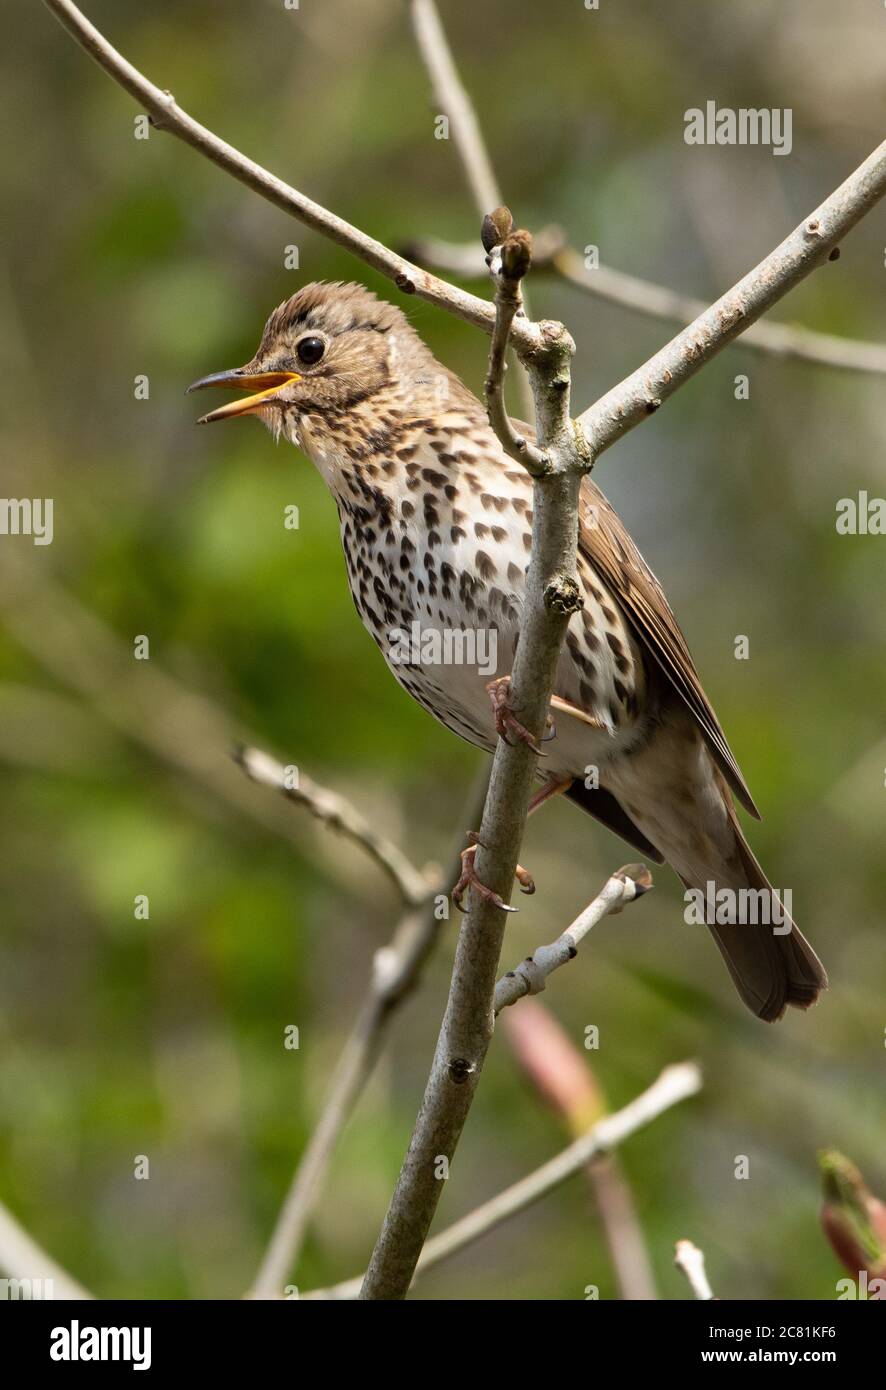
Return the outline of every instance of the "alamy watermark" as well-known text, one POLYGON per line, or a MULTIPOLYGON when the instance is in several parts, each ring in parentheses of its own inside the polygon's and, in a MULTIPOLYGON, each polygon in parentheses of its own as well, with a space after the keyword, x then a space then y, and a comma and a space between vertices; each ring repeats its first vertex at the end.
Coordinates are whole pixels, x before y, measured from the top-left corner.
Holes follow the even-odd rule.
POLYGON ((703 108, 690 108, 684 112, 684 140, 686 144, 703 145, 731 145, 770 146, 774 156, 790 155, 792 147, 792 109, 718 108, 716 101, 708 100, 703 108))
POLYGON ((779 894, 773 889, 742 889, 718 888, 714 880, 707 880, 704 889, 687 889, 684 894, 684 919, 688 925, 759 925, 770 926, 774 935, 788 935, 792 928, 791 910, 792 902, 792 890, 785 890, 779 894))
POLYGON ((67 1326, 57 1326, 51 1330, 49 1356, 55 1362, 101 1361, 130 1362, 134 1371, 148 1370, 151 1366, 151 1339, 152 1331, 150 1327, 127 1327, 82 1325, 74 1318, 67 1326))
POLYGON ((886 499, 875 496, 871 497, 866 490, 860 490, 855 498, 849 497, 839 499, 836 505, 836 519, 835 524, 837 533, 843 535, 886 535, 886 499))
POLYGON ((0 1278, 0 1301, 50 1301, 54 1299, 53 1279, 40 1277, 34 1278, 0 1278))
POLYGON ((20 499, 0 498, 0 536, 31 536, 35 545, 50 545, 53 539, 53 498, 20 499))
POLYGON ((396 628, 389 631, 390 660, 394 665, 415 666, 439 666, 444 665, 476 667, 480 675, 491 676, 497 672, 497 630, 493 628, 443 629, 423 627, 415 620, 408 630, 396 628))

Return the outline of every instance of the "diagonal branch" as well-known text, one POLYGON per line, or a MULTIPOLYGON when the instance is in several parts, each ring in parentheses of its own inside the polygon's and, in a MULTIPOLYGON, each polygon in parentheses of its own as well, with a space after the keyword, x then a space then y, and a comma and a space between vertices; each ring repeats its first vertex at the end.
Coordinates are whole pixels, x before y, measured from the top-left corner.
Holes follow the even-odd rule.
POLYGON ((648 892, 652 886, 652 876, 643 864, 633 864, 622 867, 612 875, 595 898, 563 933, 550 945, 542 946, 499 980, 494 993, 494 1011, 496 1016, 523 997, 540 993, 545 988, 548 976, 576 956, 578 947, 591 928, 606 916, 620 912, 628 904, 648 892))
MULTIPOLYGON (((432 902, 419 911, 412 911, 403 916, 390 943, 376 954, 365 1000, 328 1085, 326 1101, 319 1121, 300 1160, 249 1296, 263 1300, 280 1297, 288 1276, 297 1263, 307 1227, 339 1137, 373 1069, 396 1008, 418 982, 427 959, 438 940, 444 924, 437 919, 432 902)), ((472 785, 459 824, 475 822, 482 810, 489 776, 484 766, 472 785)), ((463 837, 461 833, 447 858, 456 873, 463 837)))
MULTIPOLYGON (((394 282, 402 292, 415 295, 491 333, 494 320, 493 304, 467 293, 414 265, 394 251, 293 188, 203 126, 177 104, 172 94, 156 86, 120 53, 70 0, 43 0, 83 49, 150 114, 155 126, 176 136, 265 199, 341 246, 394 282)), ((526 323, 515 327, 514 339, 528 348, 531 344, 531 331, 526 323)))
MULTIPOLYGON (((715 354, 741 334, 808 273, 835 250, 839 242, 886 192, 886 147, 884 143, 772 254, 642 367, 590 408, 580 419, 587 434, 594 434, 596 455, 637 424, 715 354)), ((157 87, 119 53, 70 0, 43 0, 86 52, 151 114, 158 128, 169 131, 268 201, 328 237, 393 281, 405 293, 412 293, 491 334, 495 320, 491 303, 465 292, 421 268, 294 189, 211 132, 178 106, 171 94, 157 87)), ((539 349, 534 324, 517 318, 510 333, 515 346, 525 353, 539 349)), ((808 354, 810 360, 831 361, 826 344, 817 344, 823 355, 808 354)), ((773 332, 791 331, 780 325, 771 325, 773 332)), ((759 334, 751 345, 760 346, 759 334)))
POLYGON ((417 45, 431 80, 435 98, 442 112, 448 117, 452 134, 470 187, 476 209, 480 217, 503 201, 496 177, 482 136, 474 107, 458 73, 434 0, 410 0, 410 12, 417 45))
MULTIPOLYGON (((863 373, 886 374, 886 345, 812 330, 801 325, 760 321, 746 328, 738 340, 738 346, 769 355, 863 373)), ((702 315, 707 307, 704 301, 608 267, 586 270, 582 256, 572 248, 566 248, 553 257, 551 264, 561 276, 586 293, 662 321, 686 325, 702 315)))
MULTIPOLYGON (((553 272, 587 295, 661 321, 685 326, 703 314, 707 307, 706 301, 607 266, 588 269, 581 254, 566 243, 563 229, 551 224, 534 234, 533 268, 536 273, 553 272)), ((748 327, 736 342, 739 347, 785 359, 871 374, 886 374, 886 344, 850 338, 809 329, 800 324, 776 323, 762 320, 748 327)), ((484 256, 474 243, 452 242, 436 238, 419 238, 402 249, 421 266, 466 279, 482 279, 487 274, 484 256)))
POLYGON ((319 821, 359 845, 390 879, 407 905, 417 906, 425 902, 436 886, 413 865, 397 845, 377 833, 355 807, 341 795, 319 785, 299 770, 297 785, 290 785, 286 767, 259 749, 252 747, 239 747, 235 754, 235 759, 251 780, 272 787, 287 799, 304 807, 319 821))
POLYGON ((818 266, 832 257, 840 242, 856 224, 886 193, 886 140, 853 173, 772 252, 655 355, 583 413, 579 419, 595 458, 657 409, 672 394, 818 266))
MULTIPOLYGON (((694 1062, 688 1061, 666 1067, 651 1087, 621 1110, 605 1117, 553 1159, 453 1224, 427 1243, 417 1264, 416 1276, 466 1247, 512 1216, 535 1204, 592 1161, 610 1152, 640 1129, 674 1106, 698 1093, 702 1086, 701 1071, 694 1062)), ((359 1293, 360 1280, 354 1279, 325 1290, 310 1291, 306 1298, 354 1299, 359 1293)))
POLYGON ((610 1152, 638 1130, 657 1118, 668 1109, 699 1092, 702 1085, 701 1071, 693 1061, 667 1066, 650 1088, 621 1110, 600 1120, 592 1129, 543 1166, 455 1223, 428 1243, 418 1264, 418 1271, 422 1272, 469 1244, 505 1220, 529 1207, 555 1189, 597 1157, 610 1152))
POLYGON ((43 1285, 43 1297, 70 1300, 89 1300, 94 1297, 49 1256, 32 1238, 6 1207, 0 1204, 0 1267, 11 1280, 32 1282, 41 1281, 43 1285), (48 1283, 52 1292, 45 1291, 48 1283))

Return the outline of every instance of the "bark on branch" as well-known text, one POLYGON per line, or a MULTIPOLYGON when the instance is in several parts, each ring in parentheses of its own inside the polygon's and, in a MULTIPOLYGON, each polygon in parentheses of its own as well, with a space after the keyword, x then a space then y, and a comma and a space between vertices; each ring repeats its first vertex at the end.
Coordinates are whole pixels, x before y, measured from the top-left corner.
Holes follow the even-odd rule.
MULTIPOLYGON (((70 0, 43 0, 83 49, 148 112, 157 128, 174 135, 268 201, 341 246, 391 280, 403 293, 413 294, 491 333, 495 315, 492 304, 461 290, 417 266, 291 186, 214 134, 178 105, 171 93, 157 87, 120 53, 70 0)), ((513 337, 529 346, 529 330, 518 324, 513 337)))
POLYGON ((620 869, 613 874, 596 897, 564 932, 550 945, 542 946, 499 980, 494 993, 494 1015, 526 996, 539 993, 545 988, 548 976, 576 956, 579 945, 591 928, 606 916, 620 912, 624 906, 646 893, 652 886, 652 876, 643 864, 631 864, 620 869))
MULTIPOLYGON (((280 1298, 289 1275, 295 1268, 307 1228, 339 1137, 373 1069, 396 1010, 419 981, 426 962, 447 924, 438 919, 431 901, 420 910, 407 912, 401 919, 389 944, 376 953, 364 1001, 329 1083, 323 1111, 297 1167, 249 1295, 254 1299, 280 1298)), ((481 814, 489 778, 484 766, 471 788, 458 824, 475 820, 481 814)), ((446 862, 453 877, 457 872, 463 835, 460 830, 446 862)))
MULTIPOLYGON (((567 243, 562 227, 548 226, 534 234, 533 271, 557 275, 587 295, 654 319, 686 326, 706 311, 705 301, 608 266, 586 267, 582 255, 567 243)), ((766 355, 839 369, 874 374, 886 374, 886 344, 853 339, 809 329, 800 324, 774 323, 762 320, 745 329, 736 345, 766 355)), ((434 238, 423 238, 404 246, 403 253, 424 267, 468 279, 482 279, 487 271, 483 254, 473 243, 456 243, 434 238)))
POLYGON ((521 283, 531 265, 532 243, 528 233, 514 230, 510 211, 498 206, 483 222, 483 238, 490 273, 496 286, 495 315, 485 387, 485 396, 490 424, 509 456, 526 468, 534 478, 544 475, 550 469, 550 460, 546 453, 517 430, 507 412, 504 396, 504 380, 507 369, 507 349, 515 319, 524 315, 521 283))
MULTIPOLYGON (((450 1226, 427 1243, 418 1262, 416 1276, 461 1250, 509 1218, 536 1203, 592 1161, 609 1153, 633 1134, 673 1106, 698 1093, 702 1086, 701 1071, 694 1062, 688 1061, 666 1067, 651 1087, 621 1110, 605 1117, 553 1159, 450 1226)), ((324 1290, 312 1290, 305 1298, 353 1299, 358 1295, 362 1281, 358 1278, 324 1290)))
MULTIPOLYGON (((494 994, 506 914, 492 902, 472 893, 471 906, 460 933, 448 1002, 425 1094, 408 1151, 359 1296, 364 1299, 398 1299, 406 1296, 440 1196, 439 1163, 442 1156, 451 1161, 473 1099, 492 1033, 494 994)), ((535 477, 533 532, 524 616, 511 684, 511 704, 516 717, 537 740, 543 735, 560 647, 571 615, 582 605, 576 573, 579 486, 589 461, 580 436, 573 428, 569 408, 572 339, 560 323, 543 322, 536 328, 537 348, 520 356, 528 370, 535 398, 539 457, 544 459, 544 474, 535 477)), ((498 743, 481 828, 475 866, 480 880, 506 903, 510 897, 536 766, 536 755, 526 742, 498 743)), ((496 278, 496 323, 512 323, 513 279, 525 272, 525 242, 508 230, 499 246, 491 245, 490 223, 501 235, 506 227, 491 214, 484 226, 485 243, 496 278)), ((511 441, 506 431, 501 440, 506 449, 511 441)))
POLYGON ((886 193, 886 140, 859 167, 772 252, 655 355, 582 414, 577 421, 587 438, 595 459, 608 447, 645 419, 728 344, 733 341, 807 275, 830 258, 848 232, 886 193))
POLYGON ((292 785, 285 766, 258 748, 242 746, 236 751, 235 758, 251 780, 272 787, 288 800, 307 809, 318 821, 359 845, 390 879, 407 905, 416 906, 424 903, 437 886, 423 873, 414 866, 396 844, 376 832, 354 806, 343 796, 319 785, 299 770, 296 785, 292 785))
POLYGON ((41 1281, 43 1285, 43 1297, 67 1300, 90 1300, 93 1296, 48 1255, 31 1237, 6 1207, 0 1204, 0 1268, 9 1279, 20 1281, 41 1281), (45 1291, 48 1283, 51 1287, 51 1292, 45 1291))
POLYGON ((682 1239, 676 1243, 674 1263, 686 1278, 695 1299, 702 1301, 712 1301, 715 1297, 707 1277, 703 1251, 688 1239, 682 1239))

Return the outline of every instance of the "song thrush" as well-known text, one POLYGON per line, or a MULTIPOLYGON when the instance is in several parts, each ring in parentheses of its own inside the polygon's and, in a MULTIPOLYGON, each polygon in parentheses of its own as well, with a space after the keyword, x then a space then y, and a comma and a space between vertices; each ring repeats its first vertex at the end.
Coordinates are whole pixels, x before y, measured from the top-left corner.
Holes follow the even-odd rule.
MULTIPOLYGON (((203 417, 205 422, 256 413, 274 434, 300 447, 319 469, 336 502, 350 586, 357 610, 400 684, 444 725, 474 744, 492 751, 499 733, 521 732, 508 710, 505 689, 478 666, 453 658, 425 659, 422 648, 394 651, 405 635, 495 633, 498 677, 508 676, 517 642, 531 542, 532 481, 502 450, 478 398, 433 356, 401 311, 353 283, 308 284, 269 316, 256 356, 244 367, 204 377, 189 389, 219 386, 242 388, 250 394, 203 417)), ((578 568, 585 606, 570 620, 552 702, 553 734, 538 767, 545 780, 540 799, 560 790, 653 861, 669 861, 687 888, 729 890, 737 903, 773 894, 739 827, 731 792, 754 817, 758 814, 661 587, 603 494, 589 478, 583 484, 578 568)), ((706 918, 743 1001, 763 1020, 777 1020, 789 1003, 806 1009, 828 982, 812 948, 786 915, 780 929, 728 909, 706 918)))

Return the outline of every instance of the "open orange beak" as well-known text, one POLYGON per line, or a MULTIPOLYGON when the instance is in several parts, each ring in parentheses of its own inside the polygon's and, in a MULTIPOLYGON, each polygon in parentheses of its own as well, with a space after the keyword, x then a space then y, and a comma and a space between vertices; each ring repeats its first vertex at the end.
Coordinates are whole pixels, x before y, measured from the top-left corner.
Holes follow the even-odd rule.
POLYGON ((282 387, 301 378, 299 373, 281 371, 277 372, 251 373, 242 367, 208 375, 192 383, 187 389, 187 393, 210 387, 227 387, 250 392, 246 399, 229 403, 201 417, 197 423, 203 424, 226 418, 253 413, 269 402, 282 387))

